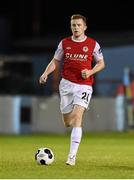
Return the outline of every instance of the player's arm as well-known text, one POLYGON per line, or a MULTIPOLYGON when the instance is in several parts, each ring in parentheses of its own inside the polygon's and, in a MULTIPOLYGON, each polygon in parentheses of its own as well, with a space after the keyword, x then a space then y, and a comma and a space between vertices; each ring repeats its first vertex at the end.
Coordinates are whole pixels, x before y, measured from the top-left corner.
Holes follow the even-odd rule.
POLYGON ((91 76, 105 68, 105 64, 102 52, 101 51, 100 45, 96 42, 96 43, 93 53, 94 60, 96 61, 96 64, 91 70, 87 69, 82 70, 81 73, 82 77, 85 79, 91 76))
POLYGON ((49 74, 53 72, 58 66, 59 62, 57 59, 53 58, 49 64, 47 66, 45 70, 41 76, 40 75, 39 82, 41 84, 45 84, 47 80, 49 74))
POLYGON ((92 75, 104 69, 105 68, 105 64, 104 59, 101 59, 97 61, 96 64, 91 70, 92 75))
POLYGON ((58 69, 59 62, 62 60, 64 53, 62 46, 62 40, 59 44, 57 49, 56 50, 53 58, 46 68, 42 75, 40 76, 39 83, 41 84, 45 84, 47 80, 49 74, 53 72, 57 67, 58 69))
POLYGON ((96 62, 96 64, 91 70, 85 69, 81 71, 82 77, 85 79, 91 76, 105 68, 105 66, 104 59, 100 59, 100 60, 96 62))

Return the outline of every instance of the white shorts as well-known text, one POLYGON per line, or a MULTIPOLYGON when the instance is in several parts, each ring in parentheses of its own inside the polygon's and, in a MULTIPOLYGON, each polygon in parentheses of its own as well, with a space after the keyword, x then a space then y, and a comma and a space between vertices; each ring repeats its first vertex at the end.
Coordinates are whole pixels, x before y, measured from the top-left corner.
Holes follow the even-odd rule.
POLYGON ((62 79, 60 82, 59 88, 61 100, 60 105, 60 109, 63 114, 64 114, 68 113, 72 111, 75 104, 80 105, 86 109, 88 108, 92 94, 93 91, 92 86, 86 85, 82 85, 71 82, 65 79, 62 79))

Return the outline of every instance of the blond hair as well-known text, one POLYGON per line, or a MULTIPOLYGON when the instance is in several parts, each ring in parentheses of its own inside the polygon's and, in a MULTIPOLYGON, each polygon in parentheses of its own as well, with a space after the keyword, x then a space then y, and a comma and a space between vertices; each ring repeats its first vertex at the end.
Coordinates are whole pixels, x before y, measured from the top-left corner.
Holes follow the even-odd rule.
POLYGON ((82 16, 84 15, 79 14, 75 14, 71 16, 71 20, 78 19, 82 19, 86 25, 87 22, 86 17, 82 16))

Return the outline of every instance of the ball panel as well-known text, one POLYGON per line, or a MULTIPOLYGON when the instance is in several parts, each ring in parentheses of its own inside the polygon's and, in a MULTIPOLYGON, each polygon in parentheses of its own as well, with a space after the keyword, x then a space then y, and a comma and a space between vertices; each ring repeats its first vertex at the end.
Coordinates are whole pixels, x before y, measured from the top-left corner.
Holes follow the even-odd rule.
POLYGON ((46 148, 39 148, 35 155, 35 159, 38 164, 45 165, 49 165, 53 163, 54 159, 54 155, 51 149, 44 147, 46 148))
POLYGON ((41 159, 40 162, 42 165, 47 165, 45 160, 43 159, 41 159))

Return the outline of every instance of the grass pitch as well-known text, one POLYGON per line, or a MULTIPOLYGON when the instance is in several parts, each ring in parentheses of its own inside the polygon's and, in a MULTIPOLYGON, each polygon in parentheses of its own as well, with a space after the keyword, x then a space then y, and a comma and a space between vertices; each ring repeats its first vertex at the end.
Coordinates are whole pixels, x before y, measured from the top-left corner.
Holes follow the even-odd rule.
POLYGON ((70 134, 64 135, 30 135, 16 136, 0 135, 0 179, 6 179, 10 178, 15 179, 65 179, 104 179, 134 179, 134 132, 126 132, 124 133, 95 133, 83 134, 83 136, 79 149, 76 166, 72 167, 65 165, 65 163, 69 149, 70 134), (34 155, 36 151, 39 147, 48 147, 52 149, 55 155, 55 160, 53 164, 49 166, 37 165, 34 159, 34 155))

